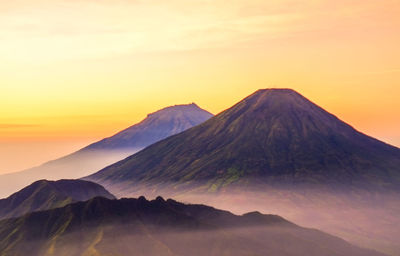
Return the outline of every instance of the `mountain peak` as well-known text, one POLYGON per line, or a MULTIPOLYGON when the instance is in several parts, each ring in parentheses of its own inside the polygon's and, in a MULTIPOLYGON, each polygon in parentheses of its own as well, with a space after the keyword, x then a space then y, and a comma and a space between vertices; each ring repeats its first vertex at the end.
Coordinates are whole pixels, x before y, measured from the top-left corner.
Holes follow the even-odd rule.
POLYGON ((317 106, 300 94, 294 90, 290 89, 282 88, 271 88, 267 89, 261 89, 250 95, 237 104, 243 103, 247 103, 245 104, 250 105, 253 109, 262 107, 267 111, 277 107, 276 111, 282 112, 288 108, 281 109, 281 107, 286 106, 291 106, 297 108, 301 107, 302 108, 306 107, 309 108, 312 106, 317 107, 317 106))
POLYGON ((93 143, 73 153, 21 172, 3 175, 0 178, 0 197, 5 197, 37 180, 45 178, 57 180, 63 178, 77 178, 85 176, 120 160, 156 142, 200 124, 212 117, 212 114, 202 109, 195 103, 171 106, 155 112, 140 122, 130 126, 109 137, 93 143))
POLYGON ((230 126, 230 131, 236 131, 241 133, 246 129, 250 134, 259 131, 261 126, 270 134, 284 133, 296 136, 303 136, 313 131, 326 133, 336 129, 341 131, 348 130, 349 126, 337 118, 292 89, 279 89, 274 88, 270 89, 261 89, 248 96, 227 110, 218 115, 216 119, 225 123, 224 127, 230 126))
POLYGON ((99 149, 104 150, 138 148, 143 148, 153 143, 175 134, 179 133, 192 127, 204 122, 214 115, 196 105, 194 102, 189 104, 169 106, 149 114, 148 114, 146 118, 140 122, 125 129, 110 137, 90 145, 84 149, 89 150, 99 149))
POLYGON ((289 88, 266 88, 264 89, 259 89, 254 93, 252 94, 263 94, 267 93, 284 94, 292 94, 301 95, 293 89, 289 88))
POLYGON ((189 103, 191 104, 181 104, 170 106, 164 108, 154 112, 147 115, 148 119, 150 117, 158 117, 167 114, 173 114, 179 112, 185 113, 189 113, 198 112, 203 113, 205 112, 211 114, 205 110, 200 108, 197 104, 193 103, 189 103))
POLYGON ((299 98, 304 98, 301 94, 294 90, 289 88, 268 88, 264 89, 260 89, 256 91, 252 94, 245 98, 260 97, 277 97, 288 98, 292 97, 299 98))

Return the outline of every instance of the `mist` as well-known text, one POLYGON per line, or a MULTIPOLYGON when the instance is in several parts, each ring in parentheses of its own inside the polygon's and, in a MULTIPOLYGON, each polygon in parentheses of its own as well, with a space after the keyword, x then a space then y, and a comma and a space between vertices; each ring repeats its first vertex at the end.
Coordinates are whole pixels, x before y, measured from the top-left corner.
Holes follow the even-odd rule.
POLYGON ((29 250, 31 256, 56 255, 60 256, 101 255, 111 255, 160 256, 219 256, 223 255, 232 256, 264 255, 285 256, 318 256, 322 255, 329 256, 351 255, 356 256, 384 256, 374 251, 365 250, 355 247, 340 239, 316 230, 305 229, 294 226, 289 227, 271 226, 255 226, 224 228, 181 228, 151 225, 138 221, 128 223, 96 226, 87 226, 59 236, 54 239, 33 239, 11 252, 16 253, 23 253, 29 250))
POLYGON ((39 166, 18 172, 8 174, 0 175, 0 198, 4 198, 16 192, 35 181, 42 179, 52 180, 67 179, 76 179, 90 174, 127 157, 141 150, 141 148, 128 148, 124 150, 82 150, 52 161, 47 162, 39 166))
POLYGON ((277 214, 295 223, 306 227, 315 228, 343 238, 348 241, 364 248, 369 248, 393 255, 400 255, 400 201, 398 195, 394 194, 372 194, 362 195, 355 193, 335 193, 319 191, 290 191, 276 190, 278 191, 258 192, 230 193, 210 196, 194 195, 178 196, 177 198, 188 202, 203 203, 231 211, 235 213, 243 213, 251 210, 257 210, 264 213, 277 214))
POLYGON ((305 227, 315 228, 342 238, 351 243, 364 248, 368 248, 392 255, 400 255, 400 199, 398 192, 369 192, 365 190, 357 190, 337 191, 320 188, 305 188, 293 189, 274 187, 267 187, 262 190, 239 191, 232 189, 227 189, 212 193, 206 193, 199 191, 177 191, 173 189, 173 185, 164 184, 163 188, 156 189, 149 184, 147 189, 143 186, 131 185, 132 190, 124 191, 116 187, 107 184, 103 184, 108 190, 120 197, 125 196, 135 197, 140 195, 144 195, 149 198, 153 198, 158 195, 169 197, 182 202, 204 204, 230 211, 236 214, 241 214, 251 211, 259 211, 266 214, 275 214, 281 216, 290 221, 305 227))

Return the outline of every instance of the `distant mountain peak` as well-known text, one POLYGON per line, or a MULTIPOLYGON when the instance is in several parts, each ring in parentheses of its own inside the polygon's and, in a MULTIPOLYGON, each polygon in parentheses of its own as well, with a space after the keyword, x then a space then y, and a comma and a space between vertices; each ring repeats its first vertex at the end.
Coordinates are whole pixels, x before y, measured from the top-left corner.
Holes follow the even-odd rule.
POLYGON ((149 114, 145 119, 111 136, 91 144, 73 153, 58 159, 43 164, 43 165, 20 172, 1 176, 0 181, 0 197, 7 196, 16 191, 30 184, 35 180, 44 179, 79 178, 89 174, 127 157, 158 141, 186 130, 202 123, 214 116, 194 103, 180 105, 170 106, 149 114))
POLYGON ((192 127, 204 122, 213 116, 212 114, 196 105, 194 102, 190 104, 186 104, 170 106, 149 114, 147 116, 144 120, 123 130, 112 136, 90 145, 82 150, 88 150, 99 149, 104 150, 130 148, 143 148, 153 143, 175 134, 179 133, 192 127))
POLYGON ((209 113, 211 116, 212 114, 205 110, 201 108, 196 104, 195 103, 192 103, 188 104, 180 104, 166 107, 151 113, 147 115, 147 117, 151 117, 163 115, 167 113, 182 112, 190 112, 196 111, 194 112, 209 113))

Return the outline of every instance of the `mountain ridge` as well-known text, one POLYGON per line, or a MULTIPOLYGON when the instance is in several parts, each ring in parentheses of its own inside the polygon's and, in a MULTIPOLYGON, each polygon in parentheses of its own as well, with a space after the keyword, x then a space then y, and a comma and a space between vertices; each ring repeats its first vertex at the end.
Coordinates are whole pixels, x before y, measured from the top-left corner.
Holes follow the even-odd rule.
POLYGON ((182 256, 189 255, 193 256, 207 255, 214 256, 225 255, 230 256, 263 255, 267 252, 279 256, 321 255, 336 256, 348 255, 361 256, 382 256, 384 255, 370 250, 358 248, 340 239, 316 230, 302 228, 276 215, 265 215, 255 212, 245 214, 240 216, 204 205, 195 205, 183 204, 170 199, 164 200, 161 196, 149 202, 145 197, 127 199, 113 200, 97 197, 85 202, 79 202, 51 210, 31 213, 19 218, 7 219, 0 222, 0 251, 6 255, 45 255, 49 254, 71 256, 89 253, 96 255, 137 255, 150 256, 171 255, 182 256), (281 246, 288 243, 291 246, 281 246))
POLYGON ((100 185, 92 182, 80 180, 61 180, 55 181, 39 180, 4 199, 0 199, 0 219, 20 216, 31 212, 50 209, 64 206, 70 203, 81 201, 85 201, 94 197, 101 196, 110 199, 114 199, 116 198, 100 185))

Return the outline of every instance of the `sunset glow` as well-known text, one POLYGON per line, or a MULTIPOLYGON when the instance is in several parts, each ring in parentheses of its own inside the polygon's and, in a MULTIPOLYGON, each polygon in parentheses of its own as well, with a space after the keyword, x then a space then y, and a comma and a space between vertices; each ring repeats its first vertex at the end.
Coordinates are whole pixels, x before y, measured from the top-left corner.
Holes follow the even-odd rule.
POLYGON ((0 2, 0 154, 0 173, 21 170, 73 151, 91 142, 110 135, 143 119, 147 114, 167 106, 194 102, 215 115, 259 88, 277 87, 292 88, 361 131, 393 145, 400 146, 400 5, 397 0, 313 1, 277 0, 268 1, 174 0, 170 1, 86 0, 20 0, 0 2), (29 156, 21 160, 22 151, 29 156))

